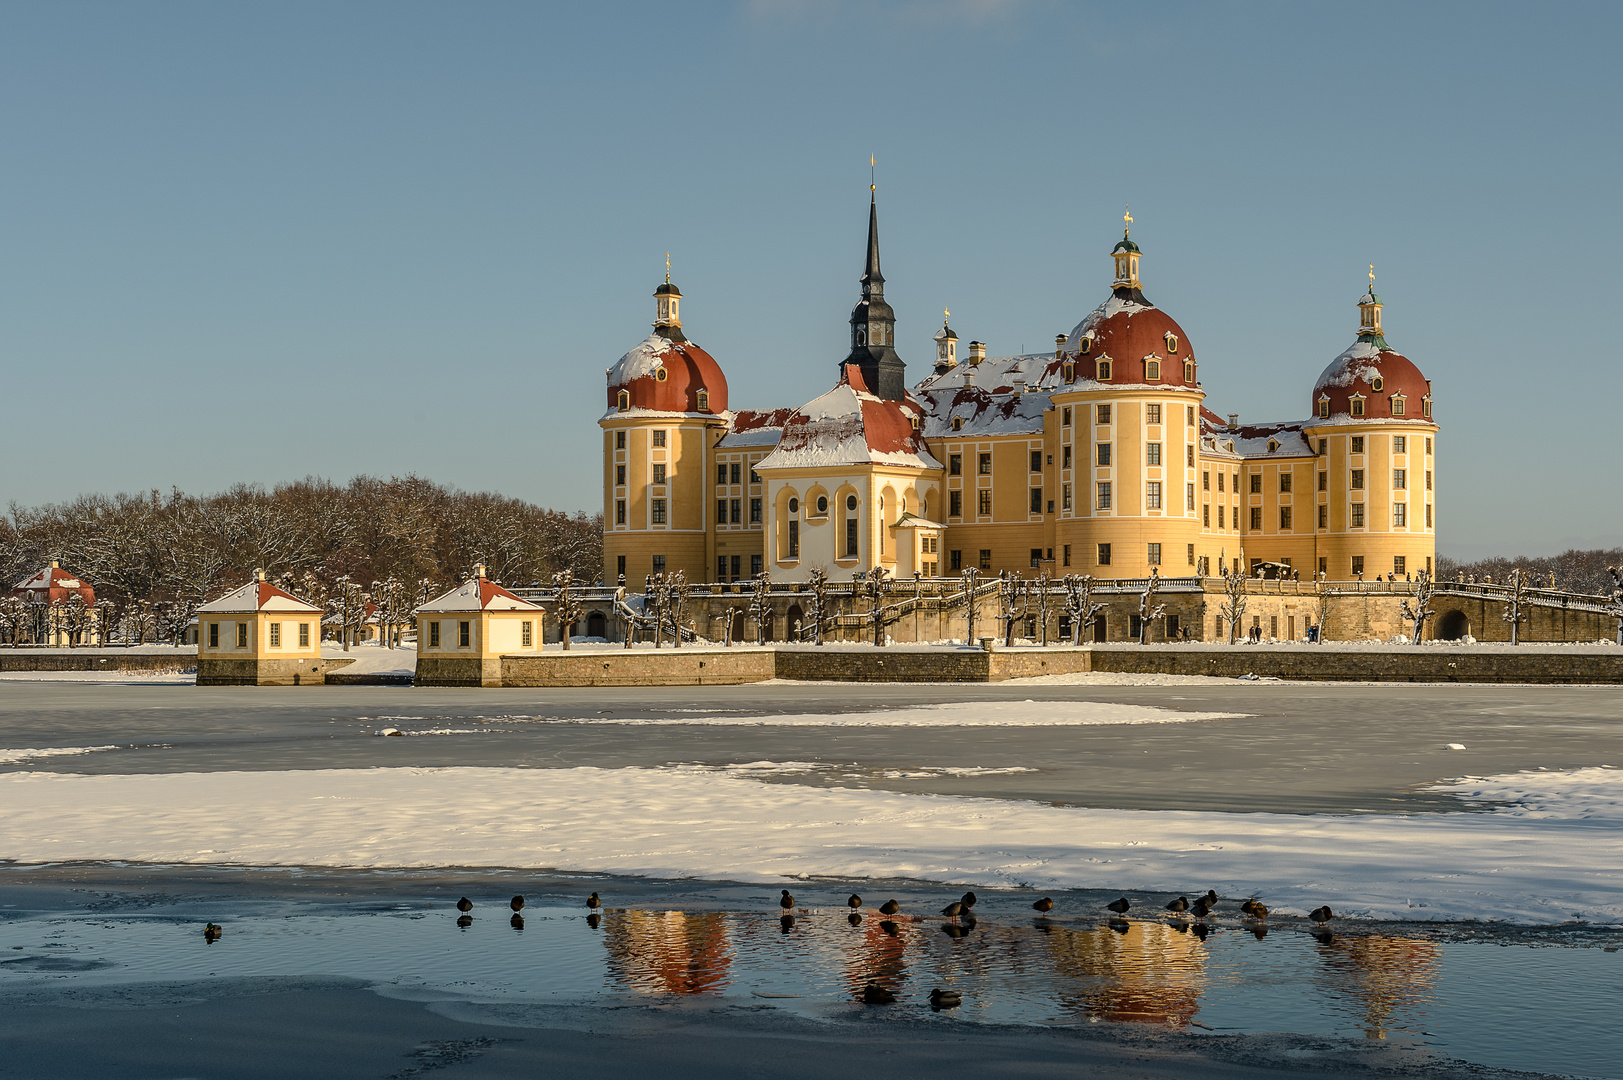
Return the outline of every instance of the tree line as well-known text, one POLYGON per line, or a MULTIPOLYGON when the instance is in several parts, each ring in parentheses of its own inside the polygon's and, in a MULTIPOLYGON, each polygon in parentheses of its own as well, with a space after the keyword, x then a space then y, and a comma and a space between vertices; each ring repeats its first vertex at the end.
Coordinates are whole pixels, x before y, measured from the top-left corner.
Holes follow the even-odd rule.
POLYGON ((354 606, 360 595, 380 606, 397 607, 456 584, 483 562, 491 579, 516 588, 550 581, 553 574, 567 569, 581 582, 601 577, 602 516, 552 510, 496 494, 466 492, 413 475, 383 479, 361 475, 344 486, 313 477, 273 488, 239 483, 225 492, 199 496, 181 492, 82 496, 66 502, 27 508, 13 503, 0 521, 0 594, 53 560, 94 587, 104 616, 119 624, 136 618, 141 639, 173 640, 198 605, 246 582, 254 569, 324 607, 354 606))
POLYGON ((1623 546, 1610 549, 1568 550, 1558 555, 1538 557, 1520 556, 1497 556, 1465 562, 1439 555, 1437 563, 1439 581, 1454 581, 1462 574, 1468 580, 1505 583, 1510 580, 1511 573, 1519 566, 1531 587, 1546 588, 1552 587, 1571 592, 1593 595, 1610 595, 1616 585, 1608 567, 1623 565, 1623 546))

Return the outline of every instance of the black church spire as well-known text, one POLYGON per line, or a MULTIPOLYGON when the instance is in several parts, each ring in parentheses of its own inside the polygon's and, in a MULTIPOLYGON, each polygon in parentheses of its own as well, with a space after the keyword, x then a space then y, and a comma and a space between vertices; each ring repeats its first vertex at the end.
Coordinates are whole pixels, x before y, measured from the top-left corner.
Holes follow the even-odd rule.
POLYGON ((884 279, 880 270, 876 195, 871 193, 870 216, 865 267, 861 280, 861 297, 851 315, 851 351, 842 365, 857 364, 868 389, 879 397, 891 400, 901 400, 906 396, 905 365, 894 349, 894 311, 884 299, 884 279))

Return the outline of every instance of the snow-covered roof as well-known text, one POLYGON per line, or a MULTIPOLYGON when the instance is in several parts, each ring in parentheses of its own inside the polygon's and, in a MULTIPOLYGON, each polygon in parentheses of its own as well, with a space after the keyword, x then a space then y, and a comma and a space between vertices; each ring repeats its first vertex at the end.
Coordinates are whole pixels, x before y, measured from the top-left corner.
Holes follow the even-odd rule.
POLYGON ((482 576, 474 576, 459 586, 417 608, 416 612, 441 613, 492 611, 532 611, 540 613, 545 609, 520 597, 482 576))
POLYGON ((771 410, 742 410, 729 414, 729 426, 727 432, 717 443, 717 449, 730 449, 776 445, 781 438, 784 425, 795 410, 790 407, 771 410))
POLYGON ((1155 306, 1129 298, 1118 296, 1114 293, 1076 325, 1068 336, 1064 348, 1067 353, 1075 353, 1078 349, 1082 338, 1104 321, 1114 316, 1124 314, 1130 316, 1144 311, 1153 310, 1155 306))
POLYGON ((922 529, 930 529, 943 530, 947 528, 945 524, 927 519, 909 512, 904 514, 892 527, 893 528, 922 529))
POLYGON ((1332 360, 1319 377, 1315 385, 1317 390, 1332 386, 1347 387, 1358 381, 1366 382, 1382 373, 1378 362, 1382 351, 1371 342, 1359 340, 1332 360))
POLYGON ((72 590, 78 590, 86 587, 84 582, 56 566, 52 565, 41 570, 16 585, 13 591, 41 591, 53 588, 72 590))
POLYGON ((296 614, 321 613, 322 609, 298 598, 270 583, 262 580, 254 580, 213 601, 202 605, 197 609, 200 614, 250 613, 259 611, 284 612, 296 614))
POLYGON ((1291 421, 1285 422, 1242 425, 1227 437, 1233 440, 1236 453, 1248 458, 1315 456, 1315 452, 1302 431, 1309 421, 1291 421), (1274 443, 1274 448, 1270 450, 1270 443, 1274 443))
POLYGON ((859 368, 845 364, 841 381, 833 389, 796 410, 785 423, 778 446, 755 467, 761 470, 776 468, 820 468, 875 464, 931 469, 943 467, 925 447, 922 430, 914 430, 913 419, 924 420, 924 407, 910 397, 902 401, 885 400, 868 391, 859 368))
POLYGON ((634 379, 652 375, 662 366, 661 356, 672 347, 671 341, 657 333, 653 333, 626 353, 623 357, 607 370, 607 382, 613 386, 622 386, 634 379))
MULTIPOLYGON (((931 375, 919 383, 914 392, 925 408, 924 433, 928 438, 965 437, 1042 432, 1044 412, 1051 408, 1050 393, 1062 385, 1058 361, 1046 354, 988 357, 976 365, 962 363, 941 373, 931 375), (961 418, 961 428, 955 432, 952 425, 954 418, 961 418), (1024 385, 1024 392, 1015 393, 1016 384, 1024 385)), ((1088 380, 1079 380, 1070 387, 1083 390, 1088 380)))

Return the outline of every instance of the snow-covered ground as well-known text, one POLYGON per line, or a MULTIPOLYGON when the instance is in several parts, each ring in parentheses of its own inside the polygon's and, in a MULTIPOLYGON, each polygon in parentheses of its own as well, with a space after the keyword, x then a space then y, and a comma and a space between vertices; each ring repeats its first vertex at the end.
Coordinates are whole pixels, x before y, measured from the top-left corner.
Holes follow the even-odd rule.
POLYGON ((1623 920, 1623 770, 1535 771, 1447 784, 1463 802, 1511 804, 1470 813, 1323 815, 1239 814, 1074 808, 1027 802, 764 782, 761 776, 806 769, 804 764, 756 762, 742 768, 386 768, 267 772, 107 775, 19 772, 0 775, 1 858, 28 861, 82 860, 373 867, 512 866, 655 876, 767 881, 804 875, 844 878, 901 877, 985 886, 1194 891, 1212 887, 1225 896, 1259 895, 1280 912, 1297 914, 1327 902, 1340 914, 1385 919, 1492 919, 1528 923, 1623 920))
POLYGON ((57 682, 98 683, 132 685, 157 684, 195 684, 196 672, 151 672, 110 670, 106 671, 66 671, 0 672, 0 681, 57 682))
POLYGON ((376 644, 363 644, 354 646, 347 652, 339 645, 325 641, 322 645, 323 658, 329 660, 344 658, 354 661, 335 669, 335 673, 352 674, 413 674, 416 668, 417 652, 415 648, 389 648, 376 644))
POLYGON ((1100 702, 1026 700, 1021 702, 999 701, 946 703, 844 713, 792 714, 730 712, 718 709, 670 710, 688 715, 640 718, 588 717, 566 722, 591 724, 681 726, 751 726, 866 727, 1007 727, 1121 724, 1158 724, 1227 719, 1238 714, 1213 712, 1185 712, 1140 705, 1100 702))

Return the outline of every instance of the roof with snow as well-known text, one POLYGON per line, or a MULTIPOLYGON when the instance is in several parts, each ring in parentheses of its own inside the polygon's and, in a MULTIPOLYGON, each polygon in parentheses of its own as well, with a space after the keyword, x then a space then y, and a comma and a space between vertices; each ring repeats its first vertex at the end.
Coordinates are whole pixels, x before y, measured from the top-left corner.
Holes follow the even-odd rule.
POLYGON ((795 412, 791 407, 771 410, 741 410, 728 414, 729 428, 717 443, 717 449, 728 449, 777 445, 782 435, 784 425, 795 412))
POLYGON ((907 511, 894 524, 891 528, 924 529, 944 530, 948 527, 945 524, 924 518, 907 511))
POLYGON ((262 611, 302 614, 311 613, 320 614, 322 609, 298 598, 270 583, 262 580, 254 580, 213 601, 200 606, 197 610, 201 614, 247 613, 262 611))
MULTIPOLYGON (((1060 368, 1062 363, 1051 355, 1033 354, 1017 356, 988 357, 978 364, 962 364, 926 378, 914 390, 926 410, 924 435, 933 438, 1039 433, 1043 430, 1043 413, 1051 407, 1050 393, 1063 387, 1060 368), (953 429, 954 419, 959 420, 959 428, 953 429)), ((1067 388, 1087 389, 1092 380, 1081 380, 1067 388)))
POLYGON ((456 588, 418 607, 416 612, 533 611, 539 613, 545 609, 520 597, 482 576, 474 576, 456 588))
POLYGON ((15 585, 14 591, 43 591, 49 589, 79 590, 88 587, 82 580, 52 564, 15 585))
POLYGON ((849 363, 841 367, 842 379, 833 389, 796 410, 784 423, 783 434, 775 449, 755 466, 760 470, 775 468, 820 468, 874 464, 930 469, 942 467, 925 446, 922 427, 926 410, 911 394, 900 402, 881 398, 868 389, 859 366, 849 363))
POLYGON ((618 395, 622 390, 628 393, 630 410, 640 413, 710 415, 723 413, 727 410, 728 394, 727 380, 718 363, 704 350, 689 340, 675 341, 656 331, 633 348, 606 371, 608 416, 625 415, 619 408, 618 395), (697 395, 702 390, 708 394, 708 409, 700 409, 697 395))
POLYGON ((1319 376, 1313 391, 1311 409, 1317 415, 1321 398, 1329 398, 1329 418, 1318 423, 1366 424, 1371 423, 1415 423, 1429 425, 1435 422, 1423 414, 1422 400, 1430 394, 1430 384, 1418 368, 1409 359, 1378 342, 1361 338, 1335 358, 1319 376), (1355 395, 1365 398, 1363 416, 1353 416, 1350 403, 1355 395), (1395 396, 1404 398, 1403 412, 1397 415, 1392 400, 1395 396))

